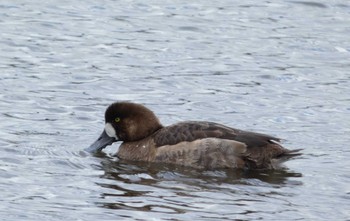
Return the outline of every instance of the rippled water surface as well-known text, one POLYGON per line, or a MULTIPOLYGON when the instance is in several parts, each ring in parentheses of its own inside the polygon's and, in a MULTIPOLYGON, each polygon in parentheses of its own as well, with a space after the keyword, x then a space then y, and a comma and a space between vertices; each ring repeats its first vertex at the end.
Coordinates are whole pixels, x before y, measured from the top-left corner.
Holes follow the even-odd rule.
POLYGON ((0 5, 0 190, 0 220, 228 220, 350 220, 350 156, 349 145, 350 123, 350 3, 346 1, 187 1, 68 1, 64 0, 36 1, 19 1, 1 0, 0 5), (303 148, 303 155, 287 162, 284 169, 272 171, 202 171, 164 166, 120 162, 111 156, 118 148, 118 142, 95 157, 82 151, 94 141, 102 130, 104 110, 112 101, 128 100, 145 104, 154 111, 165 125, 184 120, 210 120, 234 127, 271 134, 285 139, 284 145, 290 148, 303 148))

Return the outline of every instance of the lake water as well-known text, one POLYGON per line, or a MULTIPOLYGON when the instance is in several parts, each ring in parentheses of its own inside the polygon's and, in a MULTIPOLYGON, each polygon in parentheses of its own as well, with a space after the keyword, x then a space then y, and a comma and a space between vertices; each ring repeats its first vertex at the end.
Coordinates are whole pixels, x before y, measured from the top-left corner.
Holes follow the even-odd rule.
POLYGON ((1 0, 0 5, 0 190, 0 220, 210 220, 350 220, 350 156, 349 145, 350 121, 350 2, 341 0, 327 1, 141 1, 134 0, 126 1, 74 1, 60 0, 38 1, 21 1, 1 0), (96 157, 82 151, 95 140, 103 128, 105 109, 111 102, 127 100, 145 104, 157 114, 164 126, 183 120, 205 120, 218 122, 234 127, 274 135, 284 139, 284 145, 289 148, 303 148, 303 155, 287 162, 284 169, 272 171, 253 171, 244 173, 230 170, 200 171, 155 165, 121 163, 111 156, 117 151, 119 142, 107 148, 96 157))

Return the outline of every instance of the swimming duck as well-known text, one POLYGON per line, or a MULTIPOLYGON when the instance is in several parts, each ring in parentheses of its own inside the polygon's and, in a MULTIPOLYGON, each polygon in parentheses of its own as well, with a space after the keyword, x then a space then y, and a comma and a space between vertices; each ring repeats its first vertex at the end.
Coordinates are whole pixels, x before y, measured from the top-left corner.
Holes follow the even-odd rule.
POLYGON ((283 147, 279 143, 280 139, 269 135, 241 130, 225 126, 221 124, 211 122, 193 121, 187 121, 174 124, 170 126, 163 126, 154 113, 143 105, 129 102, 117 102, 110 105, 105 112, 105 127, 99 138, 86 150, 90 152, 97 152, 117 141, 122 141, 116 156, 121 159, 135 161, 153 162, 166 163, 202 169, 235 168, 244 169, 270 169, 274 168, 281 162, 294 156, 300 155, 299 150, 289 150, 283 147))

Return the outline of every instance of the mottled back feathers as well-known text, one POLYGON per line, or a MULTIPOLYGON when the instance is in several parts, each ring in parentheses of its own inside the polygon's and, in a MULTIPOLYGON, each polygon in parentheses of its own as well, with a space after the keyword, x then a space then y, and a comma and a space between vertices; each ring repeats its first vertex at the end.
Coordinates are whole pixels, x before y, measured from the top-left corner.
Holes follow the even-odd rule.
POLYGON ((193 141, 197 139, 208 138, 218 138, 222 139, 235 140, 244 143, 249 147, 257 147, 266 145, 274 141, 278 142, 279 139, 268 135, 250 132, 245 131, 232 128, 217 123, 209 122, 188 121, 179 123, 163 128, 153 135, 156 143, 157 147, 167 145, 173 145, 185 141, 193 141))

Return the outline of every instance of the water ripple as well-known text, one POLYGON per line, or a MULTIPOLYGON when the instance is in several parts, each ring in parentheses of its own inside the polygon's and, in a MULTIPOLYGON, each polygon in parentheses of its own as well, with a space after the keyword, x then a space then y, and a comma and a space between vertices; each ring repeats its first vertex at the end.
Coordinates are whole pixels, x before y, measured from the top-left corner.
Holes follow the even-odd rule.
POLYGON ((349 4, 343 1, 246 1, 242 3, 229 1, 186 2, 140 2, 134 1, 118 2, 107 0, 102 3, 88 0, 81 4, 68 1, 23 1, 20 5, 15 1, 3 0, 0 4, 1 37, 0 42, 0 172, 1 182, 0 217, 7 220, 214 220, 324 220, 329 217, 339 220, 348 220, 349 178, 348 174, 350 153, 347 149, 350 117, 349 65, 349 4), (163 165, 153 165, 124 162, 112 157, 119 144, 106 148, 103 153, 92 156, 83 151, 102 131, 104 111, 108 104, 118 100, 128 100, 145 104, 157 114, 165 126, 183 120, 207 120, 282 137, 287 148, 303 148, 303 156, 287 162, 281 170, 248 172, 223 170, 211 171, 200 171, 163 165))

